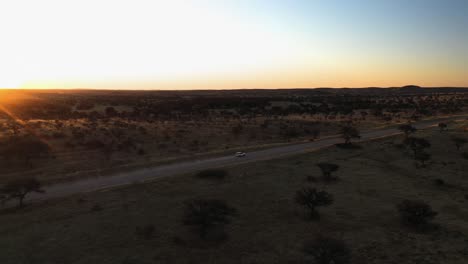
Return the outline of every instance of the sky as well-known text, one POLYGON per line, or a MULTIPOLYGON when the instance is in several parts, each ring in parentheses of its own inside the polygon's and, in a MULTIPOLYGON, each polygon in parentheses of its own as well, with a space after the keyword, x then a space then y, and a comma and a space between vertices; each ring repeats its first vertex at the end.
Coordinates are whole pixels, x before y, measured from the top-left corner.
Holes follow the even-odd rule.
POLYGON ((0 88, 83 88, 106 89, 227 89, 250 88, 282 88, 399 86, 413 84, 424 86, 468 86, 468 0, 225 0, 17 0, 13 1, 0 1, 0 88))

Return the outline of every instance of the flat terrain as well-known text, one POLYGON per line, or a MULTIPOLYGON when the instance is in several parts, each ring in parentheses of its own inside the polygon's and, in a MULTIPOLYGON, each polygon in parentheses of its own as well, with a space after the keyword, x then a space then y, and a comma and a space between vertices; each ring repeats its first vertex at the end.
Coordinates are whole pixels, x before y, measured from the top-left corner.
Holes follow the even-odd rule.
POLYGON ((411 152, 402 145, 403 137, 399 136, 362 143, 360 149, 329 148, 314 152, 278 159, 238 165, 227 169, 229 174, 224 180, 201 179, 190 174, 104 191, 82 194, 31 205, 21 210, 6 209, 0 213, 0 263, 110 263, 249 263, 304 263, 305 259, 302 249, 304 241, 315 238, 320 234, 342 239, 352 248, 352 263, 468 263, 468 184, 467 180, 468 160, 461 154, 468 151, 468 145, 458 151, 450 138, 454 136, 467 137, 466 130, 468 123, 464 122, 449 125, 449 131, 439 132, 437 128, 417 132, 415 136, 427 138, 433 144, 428 151, 432 157, 425 167, 413 160, 411 152), (223 243, 203 242, 182 224, 184 202, 196 198, 215 198, 224 200, 237 209, 238 214, 227 228, 229 239, 223 243), (420 199, 429 203, 438 214, 434 221, 440 228, 424 233, 415 232, 402 226, 395 205, 404 199, 420 199), (294 201, 295 192, 307 185, 325 190, 334 195, 335 201, 331 206, 319 209, 322 217, 319 221, 308 221, 294 201), (320 180, 321 171, 316 167, 316 162, 333 162, 340 166, 337 182, 326 184, 320 180), (146 239, 136 234, 137 229, 152 224, 155 229, 153 237, 146 239), (436 179, 442 179, 445 184, 435 184, 436 179))
POLYGON ((337 134, 341 127, 350 123, 362 131, 395 126, 403 123, 468 113, 468 89, 403 89, 393 88, 389 89, 331 89, 204 91, 115 91, 71 90, 0 90, 0 185, 25 177, 36 177, 44 183, 61 182, 131 171, 184 160, 192 160, 244 151, 312 140, 337 134))
MULTIPOLYGON (((167 165, 156 166, 151 168, 143 169, 115 174, 104 177, 81 179, 71 182, 66 182, 52 185, 44 188, 46 194, 32 194, 27 198, 30 200, 48 199, 58 197, 62 197, 73 194, 98 190, 123 185, 146 181, 186 173, 193 173, 197 171, 213 168, 231 166, 246 163, 257 162, 263 160, 274 159, 285 156, 299 154, 332 146, 339 143, 342 143, 343 139, 338 135, 307 143, 297 144, 268 148, 248 153, 246 157, 240 158, 236 157, 231 153, 226 156, 221 156, 212 158, 198 159, 181 162, 177 162, 167 165)), ((385 128, 381 129, 376 129, 364 132, 359 140, 360 142, 393 135, 401 133, 397 128, 385 128)), ((425 129, 437 126, 439 122, 464 121, 466 116, 454 117, 422 121, 417 122, 412 125, 418 129, 425 129)))

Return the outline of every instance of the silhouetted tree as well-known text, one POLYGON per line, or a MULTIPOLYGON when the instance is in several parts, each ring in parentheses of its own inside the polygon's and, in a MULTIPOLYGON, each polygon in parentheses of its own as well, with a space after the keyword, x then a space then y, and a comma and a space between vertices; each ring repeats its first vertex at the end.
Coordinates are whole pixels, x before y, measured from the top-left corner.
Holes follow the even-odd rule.
POLYGON ((186 203, 186 209, 183 222, 186 225, 197 227, 200 238, 206 239, 208 233, 212 228, 217 227, 224 229, 225 225, 230 223, 230 218, 236 214, 236 210, 228 205, 227 205, 225 201, 212 199, 210 200, 205 200, 197 199, 186 203))
POLYGON ((4 201, 13 199, 17 199, 19 203, 18 206, 23 207, 25 198, 30 192, 45 193, 41 188, 41 183, 37 179, 33 178, 25 178, 23 179, 19 179, 12 181, 8 183, 0 189, 3 196, 4 201))
POLYGON ((427 227, 429 223, 437 214, 437 212, 433 211, 432 207, 426 203, 422 201, 412 200, 405 200, 396 206, 399 212, 402 220, 404 224, 415 228, 422 229, 427 227))
POLYGON ((452 137, 452 141, 453 141, 458 151, 459 150, 468 142, 468 140, 467 139, 460 137, 452 137))
POLYGON ((109 117, 114 117, 118 115, 118 113, 114 107, 106 107, 105 112, 106 116, 109 117))
POLYGON ((447 124, 445 123, 439 123, 438 126, 440 130, 440 132, 442 132, 446 130, 447 128, 447 124))
POLYGON ((3 152, 3 155, 9 158, 14 158, 19 159, 24 161, 26 165, 31 166, 31 160, 34 158, 44 157, 50 155, 50 149, 49 145, 42 141, 32 136, 27 137, 18 139, 14 141, 7 145, 3 152))
POLYGON ((315 264, 346 264, 350 263, 351 257, 351 251, 344 241, 320 236, 316 239, 305 243, 304 248, 305 253, 313 258, 315 264))
POLYGON ((335 179, 337 178, 332 177, 332 175, 331 174, 339 169, 339 165, 336 164, 323 162, 324 163, 318 163, 317 166, 321 169, 323 176, 323 177, 326 181, 330 181, 335 179))
POLYGON ((345 144, 349 144, 351 143, 351 139, 355 138, 357 139, 361 138, 360 133, 357 128, 349 125, 348 126, 344 126, 340 129, 340 133, 345 141, 345 144))
POLYGON ((403 124, 398 127, 398 129, 404 133, 405 137, 406 140, 408 138, 410 134, 414 133, 418 130, 410 124, 403 124))
POLYGON ((304 207, 309 210, 310 216, 311 219, 315 219, 320 218, 320 216, 315 207, 327 206, 333 203, 333 196, 327 192, 323 191, 318 191, 314 188, 304 188, 304 189, 297 191, 295 198, 296 203, 304 207))
POLYGON ((431 147, 431 145, 429 141, 423 138, 408 137, 405 141, 406 144, 410 147, 413 152, 415 159, 418 152, 420 152, 424 151, 424 149, 431 147))

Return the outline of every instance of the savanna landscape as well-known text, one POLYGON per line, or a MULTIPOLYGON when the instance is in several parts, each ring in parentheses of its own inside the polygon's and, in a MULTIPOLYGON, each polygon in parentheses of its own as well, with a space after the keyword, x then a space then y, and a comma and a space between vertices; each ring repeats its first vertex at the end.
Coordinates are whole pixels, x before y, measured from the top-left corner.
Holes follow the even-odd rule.
POLYGON ((464 90, 444 90, 407 87, 391 89, 334 90, 252 91, 238 95, 235 91, 219 92, 200 91, 186 92, 22 91, 3 91, 2 104, 2 194, 6 201, 0 214, 0 256, 3 263, 301 263, 308 261, 315 263, 404 263, 464 263, 468 255, 467 202, 468 136, 467 95, 464 90), (257 150, 325 140, 336 137, 341 143, 293 155, 219 168, 212 168, 86 193, 75 193, 41 201, 27 200, 32 193, 45 191, 56 183, 77 182, 95 177, 111 177, 117 170, 130 171, 168 163, 173 164, 195 157, 201 159, 232 154, 240 149, 252 155, 257 150), (399 133, 381 138, 359 141, 361 132, 377 130, 394 127, 399 133), (412 124, 422 120, 437 122, 428 128, 418 129, 412 124), (436 118, 451 118, 444 122, 438 122, 436 118), (158 105, 173 99, 176 103, 158 105), (82 101, 89 103, 83 111, 82 101))
POLYGON ((289 1, 267 0, 7 0, 0 2, 0 264, 468 264, 468 0, 293 0, 289 1))

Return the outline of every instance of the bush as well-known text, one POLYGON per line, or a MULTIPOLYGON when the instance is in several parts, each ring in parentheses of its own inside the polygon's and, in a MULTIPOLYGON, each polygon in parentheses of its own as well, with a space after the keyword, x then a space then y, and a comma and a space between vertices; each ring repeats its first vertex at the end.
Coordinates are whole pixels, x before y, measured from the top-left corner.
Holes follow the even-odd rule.
POLYGON ((458 151, 459 150, 468 142, 468 140, 462 137, 453 137, 451 138, 455 145, 458 151))
POLYGON ((320 217, 319 213, 317 212, 316 207, 327 206, 333 203, 333 196, 325 191, 318 191, 314 188, 304 188, 304 189, 297 191, 295 198, 296 203, 304 207, 309 210, 309 214, 311 219, 319 219, 320 217))
POLYGON ((350 145, 351 143, 351 139, 356 138, 356 139, 360 139, 361 138, 360 133, 358 129, 350 125, 346 125, 346 126, 341 127, 340 132, 339 132, 344 140, 345 140, 344 144, 346 145, 350 145))
POLYGON ((434 184, 437 186, 443 186, 445 185, 445 181, 444 180, 437 178, 439 179, 435 179, 434 181, 434 184))
POLYGON ((463 158, 468 160, 468 152, 463 152, 462 155, 463 158))
POLYGON ((351 259, 351 251, 344 241, 330 238, 320 237, 316 239, 305 243, 304 248, 305 253, 310 256, 314 259, 314 263, 319 264, 346 264, 350 263, 351 259))
POLYGON ((331 174, 339 169, 339 165, 331 163, 322 162, 322 163, 315 164, 321 169, 323 176, 324 180, 329 181, 335 180, 338 178, 332 176, 331 174))
POLYGON ((197 177, 207 179, 219 179, 217 180, 224 179, 228 174, 228 172, 226 170, 220 169, 211 169, 207 170, 201 171, 196 174, 197 177))
POLYGON ((405 138, 408 138, 410 134, 414 133, 418 130, 410 124, 405 124, 401 125, 397 128, 405 134, 405 138))
POLYGON ((405 225, 419 229, 425 229, 429 226, 430 222, 437 214, 437 212, 433 211, 430 205, 422 201, 409 200, 405 200, 398 204, 397 207, 399 212, 402 220, 405 225))
POLYGON ((224 226, 230 223, 230 217, 236 215, 236 210, 228 205, 225 201, 212 199, 206 200, 201 200, 197 199, 186 203, 186 211, 183 220, 183 224, 195 227, 198 231, 200 238, 205 239, 207 238, 210 231, 217 227, 224 235, 224 226))

